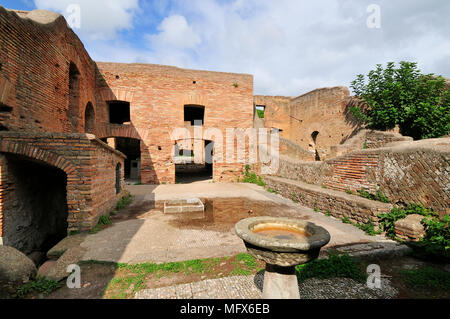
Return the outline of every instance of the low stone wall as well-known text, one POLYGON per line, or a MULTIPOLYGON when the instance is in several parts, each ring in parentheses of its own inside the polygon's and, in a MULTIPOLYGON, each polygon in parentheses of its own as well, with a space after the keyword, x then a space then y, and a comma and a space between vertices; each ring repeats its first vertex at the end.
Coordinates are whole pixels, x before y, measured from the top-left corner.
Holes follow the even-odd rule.
POLYGON ((366 223, 371 219, 374 223, 374 225, 378 225, 378 214, 388 212, 392 209, 392 205, 362 198, 358 196, 328 189, 324 189, 318 186, 296 181, 275 177, 265 177, 266 186, 271 189, 275 190, 284 197, 297 201, 301 204, 308 207, 317 209, 322 212, 329 211, 331 215, 339 219, 346 217, 351 221, 355 223, 366 223))
POLYGON ((357 191, 363 188, 373 192, 379 189, 394 203, 417 203, 433 209, 441 215, 450 214, 450 208, 448 204, 450 200, 450 138, 440 138, 409 142, 395 143, 393 146, 360 150, 322 162, 304 162, 281 156, 279 168, 276 176, 305 182, 341 191, 349 190, 357 191))

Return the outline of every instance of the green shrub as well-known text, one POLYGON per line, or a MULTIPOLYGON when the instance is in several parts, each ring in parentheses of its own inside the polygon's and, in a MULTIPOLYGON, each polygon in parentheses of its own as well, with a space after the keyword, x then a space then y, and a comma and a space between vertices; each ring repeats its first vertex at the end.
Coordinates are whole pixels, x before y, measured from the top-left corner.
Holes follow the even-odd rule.
POLYGON ((400 208, 396 207, 392 208, 391 212, 379 214, 378 216, 380 223, 380 229, 384 231, 389 238, 395 239, 396 235, 395 234, 395 222, 406 217, 407 215, 414 214, 418 214, 427 217, 435 216, 437 214, 430 209, 428 209, 421 205, 416 204, 412 204, 404 208, 400 208))
POLYGON ((259 118, 264 118, 264 111, 262 110, 257 109, 256 112, 257 110, 257 114, 259 118))
POLYGON ((412 243, 412 247, 416 249, 416 253, 425 257, 429 256, 433 258, 438 259, 448 260, 450 257, 450 232, 449 228, 450 216, 446 215, 441 219, 434 217, 427 216, 421 221, 425 228, 425 235, 420 241, 416 243, 412 243))
POLYGON ((242 182, 245 183, 251 183, 256 184, 263 187, 266 185, 264 181, 261 177, 250 171, 250 166, 248 165, 245 166, 244 176, 242 179, 238 179, 242 182))
POLYGON ((350 221, 349 217, 345 216, 341 219, 342 222, 348 224, 352 224, 351 219, 350 221))
POLYGON ((397 68, 393 62, 388 62, 385 70, 379 63, 375 70, 368 72, 366 84, 365 76, 361 74, 350 84, 355 96, 360 97, 363 103, 350 109, 351 113, 355 116, 357 120, 371 128, 384 130, 393 128, 399 124, 401 134, 418 139, 440 137, 450 133, 450 90, 445 90, 445 79, 440 76, 422 74, 415 63, 402 61, 397 68))
POLYGON ((132 195, 131 194, 127 194, 120 198, 116 205, 116 211, 120 210, 124 208, 130 204, 132 199, 132 195))
POLYGON ((367 274, 362 269, 353 259, 346 254, 339 255, 338 253, 329 253, 328 258, 322 259, 318 259, 306 264, 296 266, 297 275, 299 282, 301 282, 309 278, 313 278, 324 279, 338 277, 344 277, 351 278, 360 282, 365 282, 367 278, 367 274))
POLYGON ((370 220, 366 223, 362 224, 353 224, 357 227, 362 230, 367 234, 371 236, 374 236, 382 233, 382 230, 375 230, 375 227, 372 219, 368 219, 370 220))
POLYGON ((387 236, 393 239, 396 239, 395 230, 395 222, 400 219, 404 218, 408 215, 413 214, 418 214, 424 216, 422 223, 425 229, 425 236, 418 242, 408 244, 414 248, 416 256, 425 258, 430 257, 438 259, 446 259, 450 258, 450 235, 449 227, 450 216, 447 215, 442 218, 438 218, 435 212, 421 205, 413 204, 403 209, 395 207, 392 209, 390 213, 379 214, 380 224, 381 229, 386 232, 387 236))

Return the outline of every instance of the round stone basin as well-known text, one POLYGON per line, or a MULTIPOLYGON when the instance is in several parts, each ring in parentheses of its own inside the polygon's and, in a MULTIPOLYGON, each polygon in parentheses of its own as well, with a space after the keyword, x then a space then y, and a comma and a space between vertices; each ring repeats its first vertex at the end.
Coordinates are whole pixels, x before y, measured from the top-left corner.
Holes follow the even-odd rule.
POLYGON ((327 230, 312 223, 307 221, 292 218, 272 217, 254 217, 241 220, 235 226, 235 232, 244 242, 249 253, 269 264, 285 267, 293 266, 308 262, 318 257, 320 249, 330 241, 330 235, 327 230))
POLYGON ((291 226, 287 226, 283 224, 275 223, 264 223, 262 224, 258 224, 252 227, 251 231, 257 234, 270 237, 276 239, 283 239, 294 240, 298 239, 299 240, 306 236, 307 237, 312 236, 303 229, 298 228, 291 226))

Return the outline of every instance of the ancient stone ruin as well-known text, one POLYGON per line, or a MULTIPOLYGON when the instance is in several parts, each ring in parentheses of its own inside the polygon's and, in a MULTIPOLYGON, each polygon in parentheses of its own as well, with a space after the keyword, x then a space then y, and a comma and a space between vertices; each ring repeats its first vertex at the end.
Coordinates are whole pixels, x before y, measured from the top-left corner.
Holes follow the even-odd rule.
MULTIPOLYGON (((376 224, 376 213, 389 211, 392 205, 353 197, 345 191, 357 191, 363 188, 373 191, 381 187, 392 203, 416 202, 432 208, 440 214, 449 214, 450 138, 415 141, 396 132, 378 132, 361 128, 349 113, 349 106, 355 101, 346 87, 321 88, 297 97, 267 96, 253 96, 253 75, 180 69, 172 66, 94 62, 62 16, 51 12, 37 10, 30 12, 9 10, 0 8, 0 244, 14 247, 26 254, 36 251, 46 251, 72 231, 87 231, 96 225, 100 216, 110 211, 123 194, 125 180, 149 184, 175 184, 178 173, 205 176, 217 182, 236 182, 244 170, 245 162, 206 162, 204 154, 193 153, 196 144, 203 150, 214 148, 214 154, 228 152, 230 146, 219 142, 214 135, 187 139, 170 136, 174 128, 181 127, 193 132, 200 127, 204 129, 213 128, 224 132, 228 128, 258 128, 277 129, 280 133, 279 170, 265 177, 267 184, 288 198, 295 197, 301 204, 360 222, 373 218, 376 224), (188 159, 197 156, 204 159, 202 163, 190 167, 188 159), (264 118, 258 117, 256 109, 264 111, 264 118)), ((231 154, 237 153, 232 144, 231 154)))

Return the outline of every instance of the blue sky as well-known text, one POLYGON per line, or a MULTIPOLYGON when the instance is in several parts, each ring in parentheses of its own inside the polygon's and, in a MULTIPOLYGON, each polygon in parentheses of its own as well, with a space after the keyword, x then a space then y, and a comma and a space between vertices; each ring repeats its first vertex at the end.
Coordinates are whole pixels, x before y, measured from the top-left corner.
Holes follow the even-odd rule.
POLYGON ((424 72, 440 74, 450 78, 450 18, 450 0, 328 0, 315 1, 303 0, 150 0, 0 0, 0 5, 8 8, 28 10, 43 9, 60 12, 67 17, 66 10, 69 4, 79 4, 81 11, 81 28, 73 30, 78 34, 92 58, 97 61, 158 63, 188 68, 254 74, 255 94, 298 96, 316 88, 343 85, 348 87, 357 74, 366 73, 379 63, 384 64, 390 61, 398 62, 402 60, 415 61, 424 72), (380 28, 368 28, 367 21, 374 13, 367 8, 372 4, 378 5, 380 10, 380 28))

